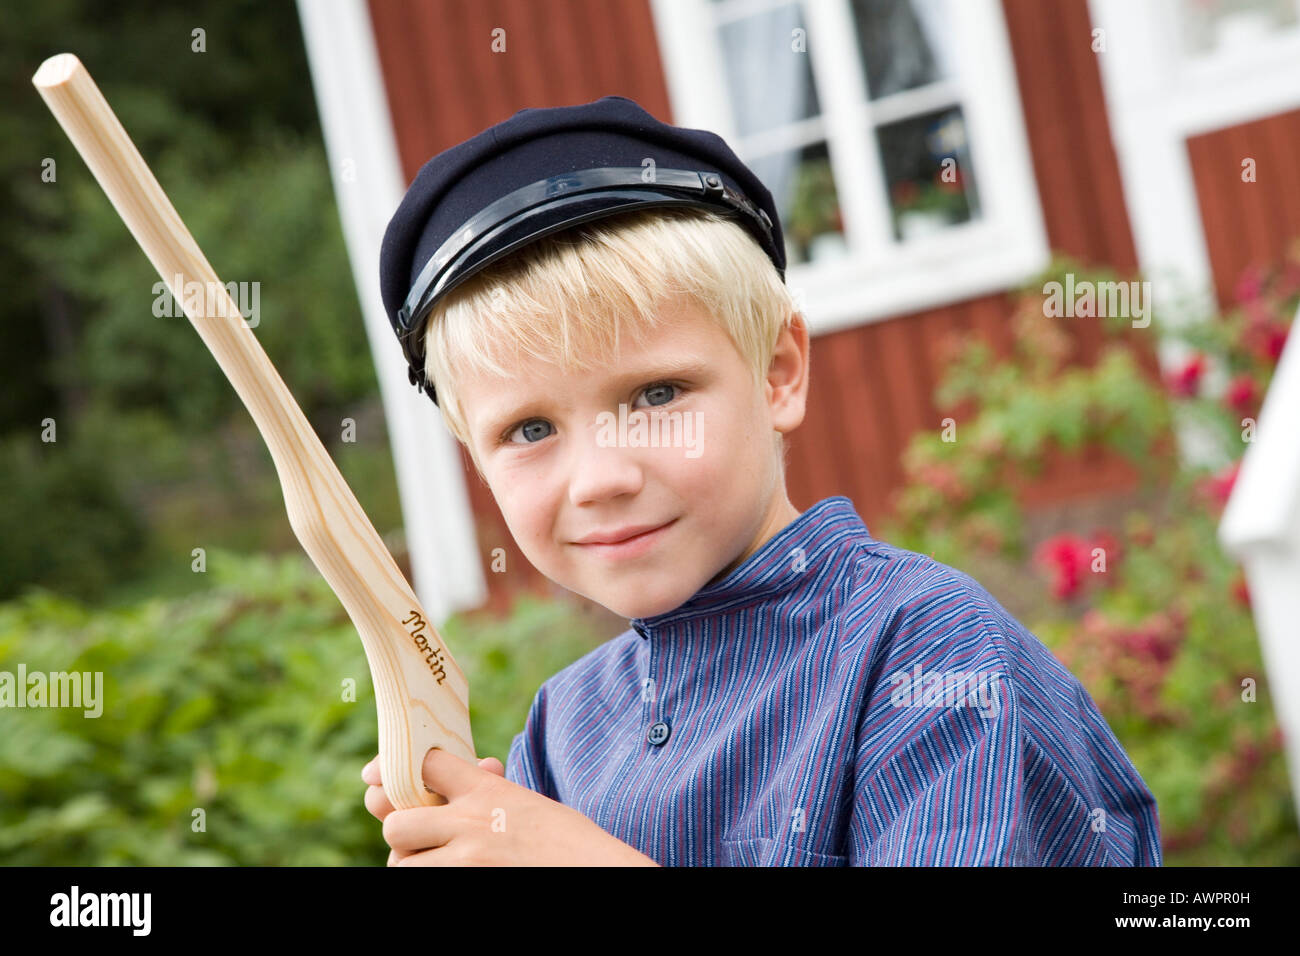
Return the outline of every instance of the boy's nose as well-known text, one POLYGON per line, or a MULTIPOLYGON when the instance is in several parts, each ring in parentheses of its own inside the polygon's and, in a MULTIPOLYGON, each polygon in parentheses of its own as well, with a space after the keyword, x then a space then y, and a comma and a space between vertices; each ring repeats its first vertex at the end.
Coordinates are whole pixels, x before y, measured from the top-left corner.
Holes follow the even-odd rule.
POLYGON ((570 466, 569 493, 572 504, 577 505, 605 500, 626 494, 636 494, 644 485, 644 473, 634 450, 613 444, 602 444, 595 430, 581 445, 581 449, 575 452, 570 466))

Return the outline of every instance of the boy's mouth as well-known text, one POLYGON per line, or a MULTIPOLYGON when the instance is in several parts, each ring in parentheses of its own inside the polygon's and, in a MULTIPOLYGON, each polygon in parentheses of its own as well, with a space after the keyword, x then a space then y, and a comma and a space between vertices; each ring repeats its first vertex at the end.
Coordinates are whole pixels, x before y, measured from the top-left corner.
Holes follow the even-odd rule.
POLYGON ((676 518, 662 524, 630 526, 603 532, 594 532, 572 543, 596 554, 606 557, 631 557, 644 553, 658 541, 666 530, 676 522, 676 518))

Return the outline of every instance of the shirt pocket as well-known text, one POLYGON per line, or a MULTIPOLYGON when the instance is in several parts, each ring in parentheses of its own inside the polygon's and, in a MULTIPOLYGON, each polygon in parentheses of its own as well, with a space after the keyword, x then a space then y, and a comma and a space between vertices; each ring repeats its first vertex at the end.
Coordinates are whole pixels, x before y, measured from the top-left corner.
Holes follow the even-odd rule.
POLYGON ((771 837, 750 837, 750 838, 722 840, 719 861, 720 866, 798 866, 841 867, 849 865, 847 855, 835 855, 815 852, 783 842, 771 837))

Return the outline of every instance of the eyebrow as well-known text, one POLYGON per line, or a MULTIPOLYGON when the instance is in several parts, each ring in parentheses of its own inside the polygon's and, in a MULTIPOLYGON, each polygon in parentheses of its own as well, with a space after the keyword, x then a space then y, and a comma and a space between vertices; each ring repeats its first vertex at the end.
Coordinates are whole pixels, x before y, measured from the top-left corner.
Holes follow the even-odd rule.
MULTIPOLYGON (((615 380, 614 388, 619 391, 635 383, 648 381, 658 378, 670 378, 678 376, 697 376, 705 374, 710 368, 710 363, 694 360, 668 359, 636 370, 620 374, 615 380)), ((482 430, 485 437, 492 439, 508 425, 528 417, 539 417, 529 409, 540 409, 544 404, 544 400, 534 401, 530 400, 516 406, 506 406, 492 410, 485 416, 482 430)))

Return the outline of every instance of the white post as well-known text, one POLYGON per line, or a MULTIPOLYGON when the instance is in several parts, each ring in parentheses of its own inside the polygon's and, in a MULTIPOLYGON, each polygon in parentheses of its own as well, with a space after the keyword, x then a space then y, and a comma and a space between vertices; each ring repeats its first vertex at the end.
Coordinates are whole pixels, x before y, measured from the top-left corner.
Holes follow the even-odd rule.
POLYGON ((1252 608, 1268 675, 1269 697, 1283 734, 1293 797, 1300 815, 1300 427, 1300 332, 1290 334, 1261 409, 1253 442, 1249 444, 1219 527, 1219 539, 1225 550, 1242 562, 1248 583, 1252 608))
POLYGON ((412 586, 429 615, 440 622, 456 610, 480 605, 487 598, 458 443, 447 431, 430 399, 408 384, 406 365, 382 304, 378 275, 379 250, 385 227, 405 190, 366 0, 299 0, 298 5, 342 226, 378 378, 394 460, 413 578, 412 586))

